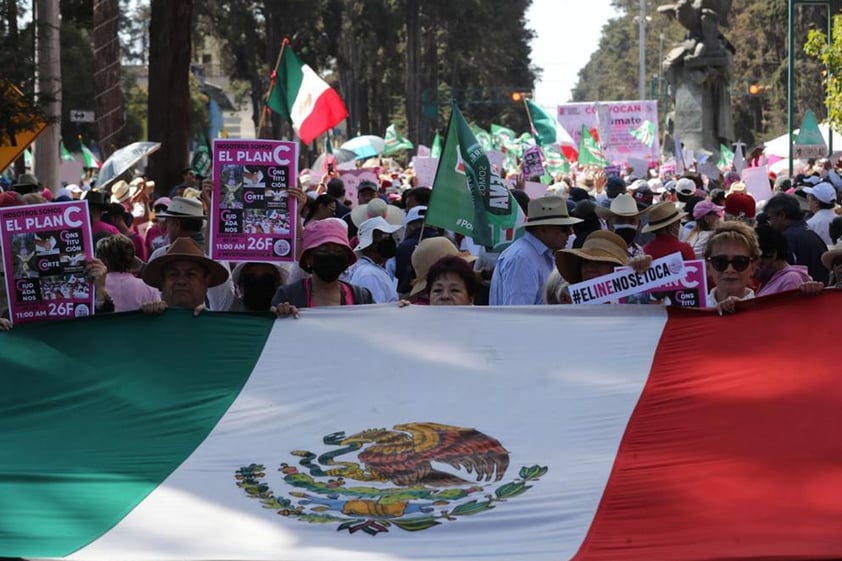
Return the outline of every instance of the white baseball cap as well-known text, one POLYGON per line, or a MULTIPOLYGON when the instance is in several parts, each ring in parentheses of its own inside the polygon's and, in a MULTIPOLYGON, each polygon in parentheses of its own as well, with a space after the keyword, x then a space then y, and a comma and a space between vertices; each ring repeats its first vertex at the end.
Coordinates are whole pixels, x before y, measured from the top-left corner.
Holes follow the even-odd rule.
POLYGON ((821 182, 812 187, 806 187, 802 190, 807 194, 811 195, 821 202, 826 204, 835 202, 837 197, 836 190, 829 182, 821 182))
POLYGON ((393 225, 388 222, 382 216, 377 216, 366 220, 359 226, 357 234, 358 240, 358 244, 353 251, 361 251, 373 244, 373 235, 375 231, 380 231, 385 233, 392 234, 403 228, 399 225, 393 225))

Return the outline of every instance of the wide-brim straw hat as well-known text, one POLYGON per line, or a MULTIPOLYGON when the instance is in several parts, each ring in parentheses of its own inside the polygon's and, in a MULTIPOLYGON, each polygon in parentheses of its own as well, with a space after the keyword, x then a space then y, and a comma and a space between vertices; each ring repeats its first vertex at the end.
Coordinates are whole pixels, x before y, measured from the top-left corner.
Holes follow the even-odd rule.
POLYGON ((130 184, 123 180, 118 180, 111 188, 111 203, 121 203, 136 196, 141 187, 138 183, 133 182, 130 184))
POLYGON ((833 261, 838 257, 842 256, 842 241, 838 241, 832 248, 822 254, 821 259, 822 263, 828 270, 832 270, 833 266, 833 261))
POLYGON ((654 205, 649 208, 648 217, 648 222, 641 230, 643 233, 652 232, 663 228, 674 222, 679 221, 688 214, 682 211, 671 201, 664 201, 654 205))
POLYGON ((381 199, 376 198, 366 204, 357 206, 351 210, 351 220, 355 226, 359 227, 366 220, 379 216, 384 218, 389 224, 402 226, 404 215, 404 211, 394 205, 390 205, 381 199))
POLYGON ((578 249, 566 249, 557 251, 555 255, 556 267, 563 278, 571 284, 582 282, 580 263, 582 259, 592 261, 613 263, 618 266, 626 266, 629 260, 627 243, 618 235, 606 230, 598 230, 588 235, 582 247, 578 249))
POLYGON ((601 218, 607 219, 614 216, 635 217, 648 212, 649 208, 640 210, 633 195, 624 193, 617 196, 611 202, 609 208, 598 206, 595 209, 596 214, 601 218))
POLYGON ((573 218, 569 214, 565 198, 554 196, 546 196, 530 200, 528 206, 528 216, 524 227, 528 228, 545 225, 550 226, 556 225, 563 226, 567 226, 583 222, 578 218, 573 218))
POLYGON ((173 197, 170 203, 165 211, 157 213, 157 217, 174 218, 191 218, 206 219, 204 212, 204 206, 200 200, 183 197, 173 197))
POLYGON ((448 238, 441 236, 424 239, 420 242, 412 253, 411 262, 416 275, 410 294, 411 297, 427 289, 427 282, 426 278, 430 267, 440 259, 447 256, 456 256, 460 257, 470 264, 476 261, 477 257, 467 252, 459 251, 453 243, 448 238))
POLYGON ((149 261, 142 272, 142 280, 148 285, 159 289, 163 283, 163 272, 169 264, 179 261, 190 261, 200 264, 210 276, 208 287, 213 287, 224 283, 229 277, 229 270, 219 263, 207 257, 197 243, 190 238, 181 237, 175 240, 170 246, 166 254, 149 261))

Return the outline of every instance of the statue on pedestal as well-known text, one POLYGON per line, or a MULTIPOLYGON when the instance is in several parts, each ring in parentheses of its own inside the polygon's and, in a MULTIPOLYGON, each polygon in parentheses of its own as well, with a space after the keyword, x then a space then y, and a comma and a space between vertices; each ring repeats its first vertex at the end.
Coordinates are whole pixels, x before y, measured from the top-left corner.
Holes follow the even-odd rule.
MULTIPOLYGON (((670 51, 663 63, 665 75, 672 88, 674 99, 673 131, 677 133, 687 149, 717 159, 720 144, 730 145, 734 138, 730 101, 729 86, 735 49, 719 30, 719 25, 727 25, 727 16, 731 6, 731 0, 679 0, 674 3, 658 7, 659 12, 677 21, 687 29, 685 40, 670 51)), ((673 145, 667 141, 666 146, 673 145)))

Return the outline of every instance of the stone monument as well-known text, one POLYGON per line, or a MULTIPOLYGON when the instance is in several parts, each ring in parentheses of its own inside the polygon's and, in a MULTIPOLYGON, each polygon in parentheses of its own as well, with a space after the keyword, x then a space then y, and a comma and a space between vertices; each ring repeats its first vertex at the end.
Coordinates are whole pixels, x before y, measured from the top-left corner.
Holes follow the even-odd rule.
POLYGON ((673 131, 678 134, 686 149, 718 159, 720 144, 730 145, 734 137, 729 88, 735 49, 719 30, 720 25, 727 26, 727 16, 731 6, 731 0, 679 0, 672 4, 659 6, 658 11, 671 19, 675 19, 687 29, 685 40, 670 51, 663 63, 664 74, 671 86, 674 102, 673 131))

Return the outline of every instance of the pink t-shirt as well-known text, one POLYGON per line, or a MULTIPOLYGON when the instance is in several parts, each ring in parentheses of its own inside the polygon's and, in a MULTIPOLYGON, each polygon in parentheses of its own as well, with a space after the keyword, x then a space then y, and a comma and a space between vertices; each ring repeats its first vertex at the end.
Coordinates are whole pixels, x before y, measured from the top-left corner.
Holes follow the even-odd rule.
POLYGON ((108 234, 115 235, 120 234, 120 230, 108 223, 98 220, 93 220, 91 223, 92 234, 95 235, 102 232, 107 232, 108 234))
POLYGON ((145 284, 141 279, 136 277, 130 273, 120 272, 109 272, 106 276, 106 289, 114 304, 116 312, 139 310, 143 303, 161 301, 160 290, 145 284))

